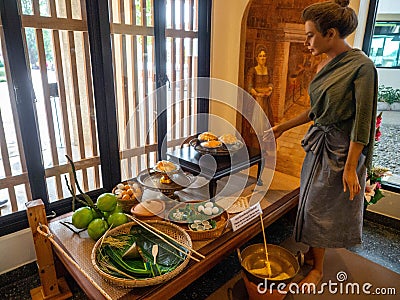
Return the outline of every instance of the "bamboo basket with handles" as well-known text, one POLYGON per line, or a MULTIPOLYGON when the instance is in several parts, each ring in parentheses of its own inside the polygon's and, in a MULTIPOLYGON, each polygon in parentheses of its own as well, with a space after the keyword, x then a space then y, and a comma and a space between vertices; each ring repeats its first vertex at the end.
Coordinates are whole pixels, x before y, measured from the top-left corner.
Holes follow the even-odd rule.
MULTIPOLYGON (((91 260, 94 268, 104 280, 112 284, 126 288, 151 286, 159 284, 169 280, 176 276, 185 268, 191 258, 187 255, 185 259, 177 268, 168 273, 151 278, 141 278, 135 279, 121 278, 108 274, 99 268, 96 258, 97 251, 101 244, 102 238, 100 238, 94 246, 91 255, 91 260)), ((192 248, 192 242, 190 237, 187 232, 178 226, 169 222, 152 220, 146 221, 146 223, 163 232, 171 237, 171 240, 175 240, 185 245, 189 248, 192 248)), ((135 222, 129 222, 110 230, 106 235, 111 236, 121 234, 125 234, 129 232, 132 226, 138 224, 135 222)))

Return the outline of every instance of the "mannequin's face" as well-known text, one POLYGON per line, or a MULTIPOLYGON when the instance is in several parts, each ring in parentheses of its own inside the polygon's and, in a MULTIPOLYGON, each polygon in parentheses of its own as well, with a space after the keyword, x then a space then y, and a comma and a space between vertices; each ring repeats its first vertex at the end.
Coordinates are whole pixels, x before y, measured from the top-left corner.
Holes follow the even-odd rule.
POLYGON ((328 51, 330 47, 330 42, 329 44, 330 39, 329 35, 323 36, 322 35, 316 28, 315 23, 311 21, 306 21, 305 24, 306 39, 304 43, 304 44, 308 49, 314 56, 319 55, 328 51))
POLYGON ((266 52, 262 50, 257 56, 257 61, 259 65, 265 65, 266 63, 266 52))

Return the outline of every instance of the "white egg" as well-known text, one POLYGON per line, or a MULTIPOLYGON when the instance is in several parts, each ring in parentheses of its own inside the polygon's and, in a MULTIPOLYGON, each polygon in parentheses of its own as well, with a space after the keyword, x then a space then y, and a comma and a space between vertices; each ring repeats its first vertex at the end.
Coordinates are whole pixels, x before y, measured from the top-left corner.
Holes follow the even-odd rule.
POLYGON ((205 220, 204 220, 200 223, 203 225, 209 225, 209 221, 205 220))
POLYGON ((212 228, 212 226, 210 225, 204 225, 204 229, 207 230, 213 229, 212 228))
POLYGON ((198 231, 203 231, 204 230, 204 226, 202 225, 198 225, 197 230, 198 231))
POLYGON ((211 202, 207 202, 207 204, 206 202, 204 206, 207 207, 212 207, 215 205, 211 202))
POLYGON ((213 207, 212 210, 212 214, 218 214, 219 212, 219 208, 217 207, 213 207))
POLYGON ((194 220, 194 222, 193 220, 194 224, 202 224, 202 221, 200 220, 194 220))
POLYGON ((204 214, 208 215, 212 215, 212 208, 211 207, 207 207, 205 208, 204 209, 204 214))
POLYGON ((193 223, 193 224, 190 225, 191 228, 195 230, 196 229, 198 228, 198 224, 193 223))
POLYGON ((120 182, 117 186, 117 188, 123 190, 125 187, 125 185, 121 183, 120 182))
POLYGON ((202 205, 201 204, 198 208, 198 212, 203 212, 204 210, 204 206, 202 205))

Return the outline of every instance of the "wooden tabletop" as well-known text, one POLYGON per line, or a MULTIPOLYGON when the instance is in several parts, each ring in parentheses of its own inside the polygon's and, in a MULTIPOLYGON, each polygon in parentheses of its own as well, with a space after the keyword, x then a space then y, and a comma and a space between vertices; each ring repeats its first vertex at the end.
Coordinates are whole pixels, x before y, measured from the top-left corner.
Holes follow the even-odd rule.
MULTIPOLYGON (((192 247, 206 257, 199 262, 191 260, 184 270, 172 279, 164 283, 155 286, 126 289, 123 290, 123 295, 112 299, 167 299, 171 298, 208 271, 230 253, 257 235, 262 230, 258 219, 234 232, 228 228, 219 238, 205 242, 194 242, 192 247)), ((263 210, 263 216, 264 226, 268 226, 285 214, 290 210, 297 205, 299 192, 298 185, 298 179, 284 174, 277 174, 280 176, 275 176, 268 192, 261 202, 261 206, 263 210)), ((83 273, 75 267, 66 259, 64 255, 55 249, 56 254, 70 274, 71 274, 90 299, 106 299, 106 297, 98 290, 94 286, 89 279, 85 277, 83 273)), ((120 289, 111 285, 106 290, 111 296, 114 288, 121 295, 120 289)), ((58 242, 68 254, 68 247, 63 247, 66 241, 62 241, 55 235, 58 242)))
POLYGON ((168 157, 174 162, 178 163, 184 170, 196 175, 200 174, 208 179, 219 179, 230 174, 234 173, 249 167, 261 161, 261 157, 260 150, 253 148, 244 146, 243 148, 231 155, 219 156, 214 156, 207 154, 201 154, 192 147, 185 147, 168 152, 167 153, 168 157))

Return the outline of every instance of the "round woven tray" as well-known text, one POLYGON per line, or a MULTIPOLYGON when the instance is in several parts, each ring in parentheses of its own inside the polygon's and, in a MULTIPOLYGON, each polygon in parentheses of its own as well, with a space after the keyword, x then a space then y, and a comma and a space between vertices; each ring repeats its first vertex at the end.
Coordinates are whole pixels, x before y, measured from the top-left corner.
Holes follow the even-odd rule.
POLYGON ((223 232, 227 225, 229 219, 229 215, 225 210, 222 214, 214 219, 217 222, 216 227, 210 230, 197 231, 189 229, 189 228, 188 224, 185 224, 186 228, 185 229, 187 233, 188 233, 192 240, 202 240, 218 238, 223 232))
MULTIPOLYGON (((168 273, 151 278, 126 279, 113 276, 106 273, 99 268, 96 258, 96 254, 102 239, 99 239, 94 246, 91 255, 91 260, 95 269, 105 281, 126 288, 150 286, 159 284, 171 279, 180 273, 186 266, 190 259, 187 255, 185 259, 176 269, 168 273)), ((183 229, 176 225, 169 222, 152 220, 146 221, 146 223, 170 236, 173 239, 185 245, 189 248, 192 248, 192 244, 190 236, 183 229)), ((119 226, 111 230, 107 234, 107 236, 111 236, 128 233, 133 225, 136 225, 136 222, 130 222, 119 226)))

